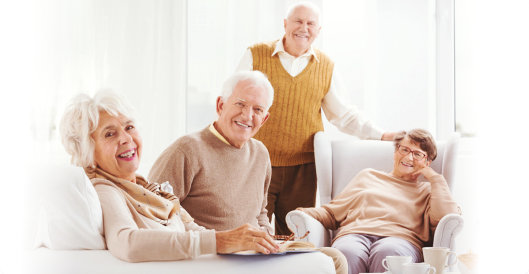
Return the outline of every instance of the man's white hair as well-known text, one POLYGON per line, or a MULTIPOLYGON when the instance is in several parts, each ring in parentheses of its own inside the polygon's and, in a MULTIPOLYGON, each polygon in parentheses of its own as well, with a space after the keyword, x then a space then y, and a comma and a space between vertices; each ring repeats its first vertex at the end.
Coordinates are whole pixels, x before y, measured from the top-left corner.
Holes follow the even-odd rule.
POLYGON ((319 7, 315 4, 311 2, 305 1, 300 1, 302 2, 297 2, 291 5, 287 8, 286 17, 284 18, 288 19, 291 16, 295 9, 296 9, 299 7, 304 7, 312 10, 317 16, 319 24, 321 24, 321 12, 319 7))
POLYGON ((238 71, 232 75, 224 82, 221 94, 222 99, 225 101, 231 96, 235 87, 239 82, 244 81, 250 81, 251 84, 264 88, 268 95, 267 100, 267 106, 265 106, 267 111, 271 106, 273 102, 274 94, 274 90, 266 75, 259 71, 238 71))
POLYGON ((104 111, 113 116, 119 116, 120 114, 132 120, 132 109, 124 99, 118 95, 110 91, 99 91, 92 97, 85 94, 80 94, 74 97, 66 109, 61 120, 60 129, 61 141, 66 150, 71 156, 71 160, 72 164, 87 168, 91 168, 95 167, 94 159, 95 143, 91 135, 98 128, 99 118, 99 112, 104 111))

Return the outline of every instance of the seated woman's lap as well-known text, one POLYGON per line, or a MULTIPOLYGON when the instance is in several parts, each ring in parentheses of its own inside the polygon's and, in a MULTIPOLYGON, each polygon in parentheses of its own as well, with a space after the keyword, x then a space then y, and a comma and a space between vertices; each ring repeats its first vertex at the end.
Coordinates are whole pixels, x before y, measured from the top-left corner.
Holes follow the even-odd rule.
POLYGON ((355 273, 366 272, 369 268, 368 262, 369 260, 369 253, 371 242, 368 238, 369 236, 365 235, 355 234, 347 234, 335 240, 331 246, 341 251, 345 255, 348 265, 349 273, 355 273))
POLYGON ((414 262, 418 262, 422 261, 422 255, 421 250, 416 247, 408 241, 394 237, 384 237, 372 235, 360 234, 348 234, 337 239, 332 246, 340 250, 345 256, 347 260, 349 268, 349 273, 374 272, 383 272, 387 271, 382 266, 381 261, 387 256, 411 256, 414 262))

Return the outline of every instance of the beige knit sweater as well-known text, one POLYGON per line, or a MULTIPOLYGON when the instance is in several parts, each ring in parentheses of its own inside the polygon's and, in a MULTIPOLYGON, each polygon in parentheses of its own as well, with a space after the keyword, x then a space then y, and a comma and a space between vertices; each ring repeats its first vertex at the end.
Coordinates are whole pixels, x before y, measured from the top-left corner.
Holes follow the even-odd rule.
POLYGON ((207 228, 218 230, 226 230, 235 228, 246 223, 272 232, 266 212, 267 194, 271 173, 271 166, 267 149, 259 140, 251 139, 240 149, 225 143, 215 136, 209 129, 205 128, 204 130, 180 138, 165 150, 157 160, 150 172, 149 177, 151 181, 162 182, 169 181, 174 190, 174 194, 180 199, 181 204, 195 220, 196 223, 207 228))
POLYGON ((344 190, 329 203, 319 208, 304 208, 300 209, 318 220, 328 229, 339 229, 335 239, 348 234, 368 234, 380 236, 390 236, 402 238, 421 248, 426 243, 430 242, 430 236, 442 217, 450 213, 460 213, 460 209, 451 196, 447 183, 442 175, 437 175, 431 178, 431 182, 422 182, 412 183, 395 178, 386 173, 370 169, 364 169, 344 189, 344 190))

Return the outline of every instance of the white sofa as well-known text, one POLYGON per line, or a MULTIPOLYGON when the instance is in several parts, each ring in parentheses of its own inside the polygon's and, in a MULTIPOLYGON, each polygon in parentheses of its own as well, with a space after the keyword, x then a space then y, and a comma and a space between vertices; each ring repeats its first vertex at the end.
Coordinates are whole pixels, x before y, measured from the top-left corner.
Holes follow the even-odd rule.
MULTIPOLYGON (((391 171, 393 164, 393 142, 374 141, 350 139, 344 140, 331 140, 328 135, 323 132, 318 132, 315 137, 314 144, 318 189, 321 204, 325 204, 331 201, 333 197, 339 194, 343 189, 358 172, 366 168, 372 168, 385 171, 391 171)), ((329 246, 331 239, 335 236, 334 231, 328 231, 315 219, 297 209, 287 214, 286 220, 289 227, 297 236, 304 235, 307 231, 311 231, 306 240, 311 242, 318 246, 329 246)), ((438 156, 432 163, 431 167, 445 177, 451 190, 453 185, 456 165, 455 161, 459 136, 455 135, 448 140, 437 144, 438 156)), ((463 218, 457 214, 447 214, 439 223, 434 234, 433 246, 448 247, 453 250, 455 246, 455 237, 461 230, 463 226, 463 218)))
POLYGON ((206 255, 190 260, 159 262, 128 263, 120 260, 111 255, 107 250, 53 250, 45 248, 40 248, 29 253, 27 258, 31 263, 27 266, 26 273, 58 274, 63 273, 89 274, 96 273, 124 273, 128 274, 143 273, 169 274, 182 273, 224 273, 228 274, 235 273, 245 274, 250 273, 297 273, 301 274, 308 273, 335 273, 334 266, 331 259, 320 252, 297 254, 270 256, 245 256, 223 255, 206 255))
POLYGON ((34 247, 26 252, 24 259, 27 263, 22 266, 23 273, 125 273, 129 274, 140 273, 258 273, 335 273, 334 266, 331 258, 319 252, 282 255, 266 255, 248 256, 224 255, 204 255, 191 260, 156 262, 128 263, 115 258, 105 247, 102 224, 102 214, 97 194, 81 168, 63 165, 55 166, 46 165, 45 167, 33 171, 32 186, 34 195, 32 209, 35 215, 27 218, 37 224, 28 224, 32 229, 30 237, 36 238, 34 247))

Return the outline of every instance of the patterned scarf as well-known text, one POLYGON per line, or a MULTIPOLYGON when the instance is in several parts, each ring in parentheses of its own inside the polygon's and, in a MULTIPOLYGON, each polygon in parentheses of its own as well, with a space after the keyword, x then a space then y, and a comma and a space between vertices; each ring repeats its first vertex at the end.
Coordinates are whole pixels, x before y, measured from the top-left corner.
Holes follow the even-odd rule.
POLYGON ((148 218, 165 225, 167 224, 169 219, 177 213, 179 214, 183 222, 190 222, 194 220, 185 210, 181 210, 179 199, 174 194, 162 191, 158 183, 148 183, 142 176, 136 175, 136 183, 120 178, 114 176, 104 171, 98 167, 94 169, 85 168, 85 172, 90 179, 97 179, 92 181, 94 186, 98 184, 104 184, 116 187, 121 190, 127 200, 133 205, 137 212, 148 218))

